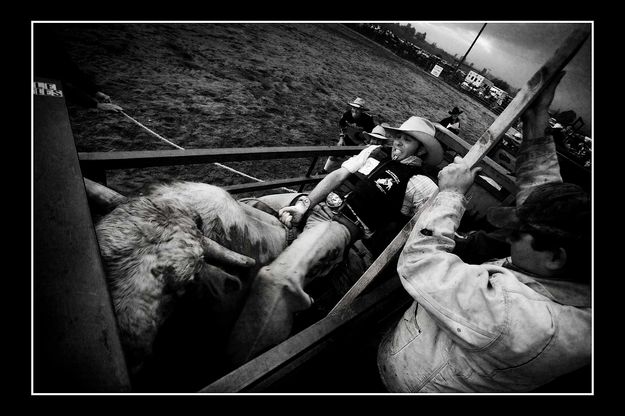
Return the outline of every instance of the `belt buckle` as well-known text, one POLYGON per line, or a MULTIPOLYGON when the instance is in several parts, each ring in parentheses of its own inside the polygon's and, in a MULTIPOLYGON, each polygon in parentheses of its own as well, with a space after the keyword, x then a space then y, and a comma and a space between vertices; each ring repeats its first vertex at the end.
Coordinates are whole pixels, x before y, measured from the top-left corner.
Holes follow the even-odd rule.
POLYGON ((333 209, 340 207, 343 203, 343 199, 337 194, 333 192, 331 192, 327 195, 326 200, 326 202, 327 206, 333 209))

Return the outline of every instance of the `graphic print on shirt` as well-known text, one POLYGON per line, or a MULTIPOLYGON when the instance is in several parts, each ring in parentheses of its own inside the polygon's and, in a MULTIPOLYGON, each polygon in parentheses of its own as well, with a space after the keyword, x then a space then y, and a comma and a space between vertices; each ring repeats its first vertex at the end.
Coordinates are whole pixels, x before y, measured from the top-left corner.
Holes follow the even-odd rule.
POLYGON ((367 175, 381 162, 373 158, 369 157, 366 161, 364 165, 357 171, 363 175, 367 175))
POLYGON ((376 186, 384 193, 388 193, 393 185, 399 183, 400 181, 397 175, 388 169, 384 171, 391 177, 377 179, 375 182, 376 186))

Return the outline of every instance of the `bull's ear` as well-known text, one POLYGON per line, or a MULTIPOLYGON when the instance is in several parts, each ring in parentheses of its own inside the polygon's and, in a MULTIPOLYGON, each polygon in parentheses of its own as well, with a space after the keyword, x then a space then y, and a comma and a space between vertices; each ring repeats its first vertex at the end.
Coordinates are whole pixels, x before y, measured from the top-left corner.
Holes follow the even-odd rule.
POLYGON ((204 264, 202 268, 197 274, 200 282, 206 285, 213 296, 220 297, 238 291, 242 289, 242 283, 239 278, 228 273, 219 268, 209 264, 204 264))

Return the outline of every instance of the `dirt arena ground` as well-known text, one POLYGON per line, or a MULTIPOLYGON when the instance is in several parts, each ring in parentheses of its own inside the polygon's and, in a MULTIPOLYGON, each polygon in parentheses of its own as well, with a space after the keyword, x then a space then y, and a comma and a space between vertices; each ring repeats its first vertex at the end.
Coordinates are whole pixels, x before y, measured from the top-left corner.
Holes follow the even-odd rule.
MULTIPOLYGON (((158 134, 186 149, 267 146, 333 145, 338 137, 338 119, 356 96, 365 98, 376 123, 386 122, 396 127, 413 114, 440 121, 454 105, 463 109, 461 137, 473 144, 497 117, 472 99, 341 24, 63 24, 61 34, 69 54, 83 71, 92 76, 105 92, 131 116, 158 134)), ((71 124, 78 152, 174 149, 120 114, 85 109, 69 103, 71 124)), ((168 179, 195 180, 223 186, 251 181, 210 163, 202 165, 108 171, 108 185, 127 195, 137 194, 143 185, 168 179)), ((307 159, 228 163, 231 167, 263 180, 277 179, 304 174, 311 161, 307 159)))
MULTIPOLYGON (((462 108, 461 137, 473 144, 495 119, 495 115, 470 98, 415 66, 340 24, 62 24, 60 34, 70 56, 126 113, 160 135, 186 149, 214 148, 334 145, 338 138, 338 120, 356 96, 365 98, 376 123, 385 122, 397 126, 414 114, 439 122, 455 106, 462 108)), ((139 391, 196 391, 229 370, 224 363, 210 358, 222 353, 225 336, 220 334, 221 324, 198 331, 195 321, 185 318, 204 314, 207 310, 192 304, 182 311, 164 330, 163 339, 176 339, 175 344, 159 343, 154 365, 146 371, 134 387, 139 391)), ((77 150, 81 152, 102 152, 175 149, 120 114, 84 108, 68 101, 68 108, 77 150)), ((212 164, 107 171, 108 186, 126 195, 138 194, 146 184, 172 179, 198 181, 224 186, 250 181, 212 164)), ((277 179, 303 175, 311 164, 309 159, 226 163, 231 167, 263 180, 277 179)), ((349 388, 359 391, 382 388, 370 382, 373 377, 349 388)))

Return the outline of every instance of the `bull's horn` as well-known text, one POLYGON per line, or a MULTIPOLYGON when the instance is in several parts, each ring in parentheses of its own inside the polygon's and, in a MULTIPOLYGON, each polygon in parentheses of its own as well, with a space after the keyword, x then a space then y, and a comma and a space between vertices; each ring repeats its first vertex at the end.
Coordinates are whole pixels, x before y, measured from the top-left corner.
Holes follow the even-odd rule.
POLYGON ((110 212, 117 206, 126 201, 128 198, 107 187, 91 180, 87 178, 84 178, 85 187, 89 201, 99 211, 106 213, 110 212))
POLYGON ((250 267, 254 266, 256 262, 253 258, 244 255, 231 250, 208 238, 204 238, 204 255, 208 260, 212 260, 218 263, 223 263, 234 266, 243 267, 250 267))

